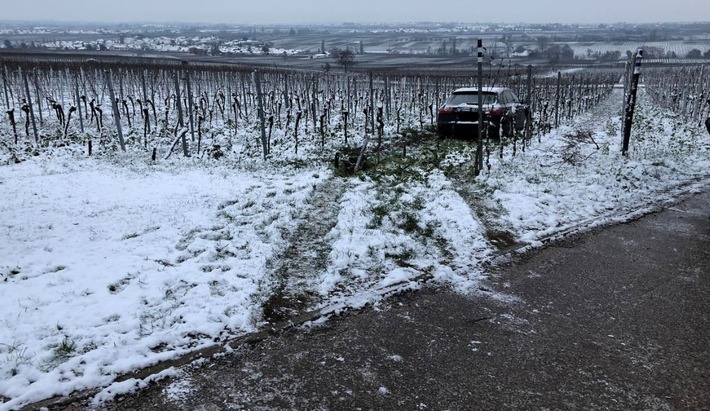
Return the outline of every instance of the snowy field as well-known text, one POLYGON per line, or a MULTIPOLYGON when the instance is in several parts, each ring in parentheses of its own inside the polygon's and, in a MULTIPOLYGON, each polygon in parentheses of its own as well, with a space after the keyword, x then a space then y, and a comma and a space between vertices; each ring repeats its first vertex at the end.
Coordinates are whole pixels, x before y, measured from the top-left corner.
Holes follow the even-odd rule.
POLYGON ((646 49, 653 48, 656 50, 663 50, 664 53, 674 53, 679 57, 685 57, 692 49, 697 49, 704 53, 710 48, 710 43, 703 41, 692 42, 688 41, 665 41, 627 42, 588 42, 568 43, 573 50, 576 57, 585 58, 595 53, 602 54, 610 52, 620 52, 622 57, 625 56, 627 51, 634 52, 640 48, 646 49))
POLYGON ((508 145, 501 160, 495 146, 490 156, 490 169, 474 180, 471 176, 473 146, 463 143, 451 144, 437 168, 414 165, 408 178, 372 173, 350 178, 336 177, 327 166, 287 167, 265 162, 247 167, 232 163, 174 157, 154 164, 130 153, 90 159, 77 150, 54 149, 21 163, 0 166, 0 300, 4 302, 0 315, 0 410, 10 410, 27 403, 88 388, 107 387, 119 375, 258 329, 264 324, 264 305, 282 285, 285 293, 309 296, 308 310, 338 303, 354 306, 377 302, 378 295, 371 290, 402 283, 416 289, 420 278, 465 292, 476 292, 486 275, 484 264, 497 254, 489 232, 509 232, 520 247, 535 248, 548 238, 642 215, 664 201, 705 187, 710 166, 710 139, 705 131, 655 108, 642 90, 628 159, 620 156, 620 90, 616 90, 599 108, 546 135, 534 138, 529 147, 513 156, 508 145), (283 279, 290 268, 298 272, 298 279, 283 279), (309 232, 316 225, 325 227, 325 235, 309 232))

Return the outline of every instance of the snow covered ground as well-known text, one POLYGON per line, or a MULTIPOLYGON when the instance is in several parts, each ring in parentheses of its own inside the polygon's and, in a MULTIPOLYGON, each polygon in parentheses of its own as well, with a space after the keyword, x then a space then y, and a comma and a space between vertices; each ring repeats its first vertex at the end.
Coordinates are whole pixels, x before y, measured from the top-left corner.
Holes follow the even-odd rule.
POLYGON ((337 178, 326 166, 288 167, 264 164, 242 168, 233 163, 177 158, 153 164, 128 154, 89 159, 73 150, 56 149, 21 163, 0 167, 0 316, 0 410, 9 410, 30 402, 83 389, 109 386, 116 376, 259 328, 264 322, 263 306, 283 284, 302 289, 285 291, 309 296, 309 309, 336 303, 358 306, 379 298, 369 291, 381 287, 422 278, 466 292, 475 291, 486 274, 482 264, 497 252, 491 232, 510 232, 516 243, 536 247, 549 236, 631 218, 674 196, 705 187, 710 163, 710 138, 702 130, 655 108, 642 90, 628 159, 620 156, 620 89, 596 110, 531 142, 524 152, 506 145, 502 160, 494 146, 489 159, 490 170, 472 179, 472 145, 454 143, 437 166, 428 168, 420 162, 390 175, 371 173, 329 185, 337 178), (314 270, 302 281, 286 281, 279 276, 304 258, 312 258, 314 270), (328 249, 315 253, 306 241, 309 221, 327 225, 320 242, 328 249), (314 197, 322 198, 333 209, 326 214, 314 197))

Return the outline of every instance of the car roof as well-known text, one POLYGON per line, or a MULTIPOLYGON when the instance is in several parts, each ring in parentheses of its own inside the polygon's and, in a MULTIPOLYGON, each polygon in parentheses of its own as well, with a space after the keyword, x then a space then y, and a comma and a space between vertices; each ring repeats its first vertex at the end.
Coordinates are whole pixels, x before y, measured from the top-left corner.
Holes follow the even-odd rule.
MULTIPOLYGON (((505 90, 509 90, 508 88, 504 87, 492 87, 484 86, 482 89, 483 92, 494 93, 499 93, 505 90)), ((478 91, 478 87, 462 87, 464 88, 459 88, 453 91, 453 93, 477 93, 478 91)))

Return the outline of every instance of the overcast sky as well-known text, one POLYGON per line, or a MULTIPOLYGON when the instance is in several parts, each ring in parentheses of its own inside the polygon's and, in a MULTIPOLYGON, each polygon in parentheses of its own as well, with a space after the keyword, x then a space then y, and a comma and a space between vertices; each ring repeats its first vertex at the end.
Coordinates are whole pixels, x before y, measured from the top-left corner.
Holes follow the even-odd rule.
POLYGON ((284 23, 400 22, 426 21, 449 22, 475 22, 578 23, 710 21, 710 0, 507 0, 501 1, 449 0, 161 0, 3 0, 1 20, 42 20, 120 22, 148 21, 155 22, 195 22, 249 24, 284 23))

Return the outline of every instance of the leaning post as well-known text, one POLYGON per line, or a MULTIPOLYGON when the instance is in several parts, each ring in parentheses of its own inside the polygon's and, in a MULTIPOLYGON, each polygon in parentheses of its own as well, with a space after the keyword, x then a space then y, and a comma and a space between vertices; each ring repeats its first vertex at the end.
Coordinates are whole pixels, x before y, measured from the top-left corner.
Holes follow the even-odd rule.
MULTIPOLYGON (((630 73, 630 69, 631 65, 628 58, 625 64, 624 73, 622 78, 623 84, 623 88, 622 109, 620 113, 625 114, 627 107, 628 94, 629 90, 630 73)), ((621 132, 623 136, 623 130, 624 126, 622 122, 621 132)))
POLYGON ((629 94, 624 117, 624 129, 622 147, 622 155, 627 156, 628 154, 630 136, 636 102, 636 98, 638 87, 638 83, 641 72, 641 63, 643 56, 643 50, 639 49, 634 58, 634 65, 629 94))

